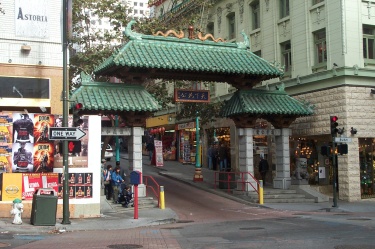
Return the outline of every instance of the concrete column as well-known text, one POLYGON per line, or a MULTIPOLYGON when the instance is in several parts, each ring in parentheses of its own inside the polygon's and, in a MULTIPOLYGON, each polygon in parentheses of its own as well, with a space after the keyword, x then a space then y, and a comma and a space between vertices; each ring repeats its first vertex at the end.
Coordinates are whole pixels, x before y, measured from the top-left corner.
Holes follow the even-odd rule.
MULTIPOLYGON (((238 132, 239 160, 239 171, 242 172, 248 172, 253 175, 254 175, 253 149, 253 129, 251 128, 238 128, 238 132)), ((257 184, 253 178, 248 174, 244 174, 244 179, 237 179, 240 181, 250 182, 253 185, 247 184, 245 186, 245 191, 249 192, 250 191, 255 191, 254 187, 255 188, 258 188, 257 184)), ((237 187, 238 189, 242 189, 242 184, 239 183, 237 187)))
POLYGON ((277 189, 287 189, 289 188, 291 184, 290 169, 290 156, 289 141, 289 137, 292 131, 288 128, 282 128, 281 131, 281 135, 275 137, 276 147, 276 175, 274 180, 273 181, 273 187, 277 189))
MULTIPOLYGON (((128 147, 129 173, 133 171, 138 171, 142 173, 142 137, 144 133, 144 129, 141 127, 133 127, 131 128, 132 132, 131 136, 129 136, 128 141, 128 147)), ((145 185, 143 184, 139 184, 138 187, 138 191, 139 197, 145 197, 146 195, 145 185)))

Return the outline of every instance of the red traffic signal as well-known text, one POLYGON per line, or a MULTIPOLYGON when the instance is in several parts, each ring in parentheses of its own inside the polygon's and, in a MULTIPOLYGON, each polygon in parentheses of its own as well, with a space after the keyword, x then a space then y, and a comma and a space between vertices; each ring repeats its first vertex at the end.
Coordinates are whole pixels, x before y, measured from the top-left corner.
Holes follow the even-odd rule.
POLYGON ((337 129, 338 123, 337 124, 338 117, 336 116, 330 116, 330 124, 331 134, 332 136, 336 136, 338 132, 338 127, 337 129))
POLYGON ((79 110, 83 108, 83 104, 81 103, 76 103, 75 105, 75 109, 78 110, 79 110))

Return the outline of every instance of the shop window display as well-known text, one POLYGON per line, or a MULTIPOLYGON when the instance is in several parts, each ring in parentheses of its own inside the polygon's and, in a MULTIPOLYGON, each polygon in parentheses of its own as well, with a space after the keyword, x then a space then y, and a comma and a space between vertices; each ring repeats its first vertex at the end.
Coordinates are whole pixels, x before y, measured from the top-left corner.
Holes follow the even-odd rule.
POLYGON ((374 173, 375 159, 374 155, 375 147, 375 139, 371 138, 359 138, 359 148, 360 170, 361 195, 362 198, 375 198, 374 187, 374 173))

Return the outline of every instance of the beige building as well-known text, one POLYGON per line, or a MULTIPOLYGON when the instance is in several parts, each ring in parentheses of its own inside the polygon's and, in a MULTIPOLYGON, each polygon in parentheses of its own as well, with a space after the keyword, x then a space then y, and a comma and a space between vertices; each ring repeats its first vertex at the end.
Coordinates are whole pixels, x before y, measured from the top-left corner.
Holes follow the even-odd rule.
MULTIPOLYGON (((332 157, 321 155, 321 147, 325 145, 332 146, 330 116, 338 116, 338 127, 344 131, 337 136, 348 137, 348 154, 337 155, 339 199, 351 201, 374 197, 375 137, 375 88, 374 78, 375 54, 375 3, 367 0, 346 0, 338 1, 308 0, 304 1, 296 0, 240 0, 228 1, 211 1, 212 5, 202 9, 200 27, 217 38, 221 37, 230 42, 243 41, 242 30, 250 39, 251 51, 273 64, 283 66, 285 73, 282 78, 259 83, 258 87, 273 90, 283 85, 288 94, 296 98, 310 103, 316 107, 314 116, 297 119, 291 126, 290 159, 290 170, 292 179, 301 184, 301 179, 307 184, 319 186, 330 186, 333 181, 332 157), (302 178, 297 168, 302 161, 304 174, 302 178)), ((174 10, 180 4, 186 6, 187 1, 168 1, 156 1, 155 16, 159 18, 169 14, 174 2, 174 10)), ((220 84, 210 87, 212 97, 228 94, 233 91, 232 87, 220 84)), ((269 161, 274 164, 272 137, 262 138, 268 143, 269 161)), ((235 156, 237 152, 234 130, 231 126, 231 154, 235 156)), ((174 15, 177 19, 180 12, 174 11, 174 15)), ((236 159, 232 157, 232 164, 236 165, 236 159)), ((192 4, 197 1, 188 1, 192 4)))

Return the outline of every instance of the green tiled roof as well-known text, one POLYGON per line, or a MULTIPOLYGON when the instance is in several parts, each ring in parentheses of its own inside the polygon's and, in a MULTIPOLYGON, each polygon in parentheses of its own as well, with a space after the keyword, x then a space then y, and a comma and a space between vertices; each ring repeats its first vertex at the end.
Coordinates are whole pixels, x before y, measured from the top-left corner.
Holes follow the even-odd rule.
POLYGON ((225 105, 221 111, 221 115, 225 117, 229 117, 235 115, 247 114, 274 115, 303 116, 312 115, 313 111, 312 107, 305 104, 289 96, 285 91, 281 90, 274 91, 262 90, 257 90, 253 89, 251 90, 238 90, 225 105))
POLYGON ((92 82, 82 82, 82 85, 71 95, 70 100, 74 103, 83 103, 82 113, 96 113, 100 112, 104 114, 107 113, 112 113, 128 111, 144 112, 153 112, 161 109, 158 103, 144 88, 143 86, 135 85, 126 85, 123 83, 114 83, 92 82))
MULTIPOLYGON (((261 76, 261 80, 264 80, 281 76, 284 72, 250 51, 250 46, 248 37, 243 33, 244 38, 244 42, 235 43, 223 42, 216 42, 208 40, 181 38, 166 36, 161 36, 143 35, 132 31, 131 26, 134 22, 130 22, 124 33, 131 39, 103 62, 94 70, 95 74, 111 76, 117 73, 123 73, 126 68, 127 72, 131 69, 141 71, 145 69, 155 69, 164 74, 168 73, 175 72, 175 76, 182 72, 191 75, 198 72, 202 75, 215 75, 216 77, 222 75, 236 75, 244 78, 248 77, 261 76)), ((201 80, 205 80, 201 76, 201 80)))

